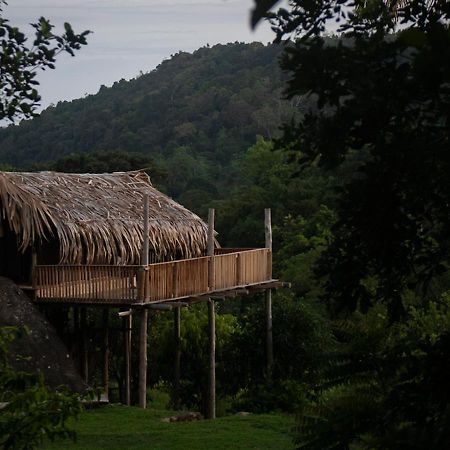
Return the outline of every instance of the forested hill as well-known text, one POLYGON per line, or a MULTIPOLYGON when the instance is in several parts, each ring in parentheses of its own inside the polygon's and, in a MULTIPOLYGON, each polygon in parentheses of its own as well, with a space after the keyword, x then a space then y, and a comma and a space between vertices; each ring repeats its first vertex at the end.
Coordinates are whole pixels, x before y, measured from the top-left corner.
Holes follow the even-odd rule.
POLYGON ((236 43, 202 48, 192 54, 181 52, 164 61, 154 70, 129 81, 121 80, 109 88, 102 86, 97 94, 69 102, 63 102, 47 109, 37 118, 0 130, 0 163, 25 168, 33 163, 50 161, 71 153, 118 150, 144 153, 153 156, 160 155, 169 156, 178 147, 191 147, 194 153, 223 164, 252 144, 258 134, 268 138, 272 137, 281 122, 289 119, 293 112, 290 104, 280 99, 283 88, 283 75, 278 66, 278 58, 282 49, 274 45, 236 43))

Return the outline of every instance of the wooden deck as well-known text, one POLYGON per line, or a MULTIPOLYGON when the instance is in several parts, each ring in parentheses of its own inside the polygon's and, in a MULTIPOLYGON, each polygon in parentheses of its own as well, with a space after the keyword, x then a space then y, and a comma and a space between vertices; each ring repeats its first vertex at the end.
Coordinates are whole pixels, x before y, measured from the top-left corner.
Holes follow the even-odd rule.
POLYGON ((211 256, 138 266, 93 265, 89 266, 59 265, 38 265, 34 267, 33 282, 36 302, 53 302, 122 305, 165 302, 211 294, 212 295, 250 286, 254 287, 263 286, 272 281, 272 256, 270 248, 260 249, 217 249, 215 255, 211 256))

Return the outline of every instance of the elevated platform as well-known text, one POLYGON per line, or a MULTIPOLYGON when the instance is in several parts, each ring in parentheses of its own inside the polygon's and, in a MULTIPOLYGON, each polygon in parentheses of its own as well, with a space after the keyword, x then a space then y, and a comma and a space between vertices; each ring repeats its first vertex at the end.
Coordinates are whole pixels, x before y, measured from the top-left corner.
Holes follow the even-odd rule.
POLYGON ((152 304, 179 301, 195 302, 210 297, 224 298, 282 286, 284 284, 272 279, 272 254, 269 248, 259 249, 216 249, 216 255, 138 266, 92 265, 88 266, 62 265, 38 265, 33 269, 33 288, 35 303, 107 304, 113 306, 143 306, 152 304))

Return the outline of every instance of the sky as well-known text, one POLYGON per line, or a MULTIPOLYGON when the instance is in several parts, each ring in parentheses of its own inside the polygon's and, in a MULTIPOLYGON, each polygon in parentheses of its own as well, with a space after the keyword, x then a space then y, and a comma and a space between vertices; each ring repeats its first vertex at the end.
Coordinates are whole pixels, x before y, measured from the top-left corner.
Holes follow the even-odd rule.
POLYGON ((14 26, 18 26, 23 32, 32 33, 30 23, 43 16, 56 26, 56 30, 62 30, 63 22, 69 22, 77 33, 89 29, 94 32, 88 36, 88 45, 77 52, 75 57, 63 54, 58 57, 55 70, 42 71, 38 77, 42 108, 62 100, 69 100, 96 93, 102 85, 111 86, 116 80, 133 78, 141 72, 147 72, 153 69, 162 61, 178 51, 192 51, 207 44, 259 41, 265 43, 272 41, 274 36, 268 24, 262 22, 254 32, 249 27, 249 15, 254 0, 8 0, 8 6, 4 7, 4 15, 14 26))

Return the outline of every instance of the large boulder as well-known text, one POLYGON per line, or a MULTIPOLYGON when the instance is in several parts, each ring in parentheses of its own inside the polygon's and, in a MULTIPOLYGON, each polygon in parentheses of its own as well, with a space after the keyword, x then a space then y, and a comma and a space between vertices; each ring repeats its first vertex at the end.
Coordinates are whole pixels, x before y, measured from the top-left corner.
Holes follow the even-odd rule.
POLYGON ((86 386, 77 371, 74 364, 66 348, 53 327, 39 311, 31 301, 17 285, 7 278, 0 277, 0 326, 27 326, 29 333, 13 342, 9 348, 11 365, 17 370, 29 372, 41 372, 44 376, 45 382, 50 388, 55 388, 61 385, 65 385, 75 392, 81 392, 85 390, 86 386))

